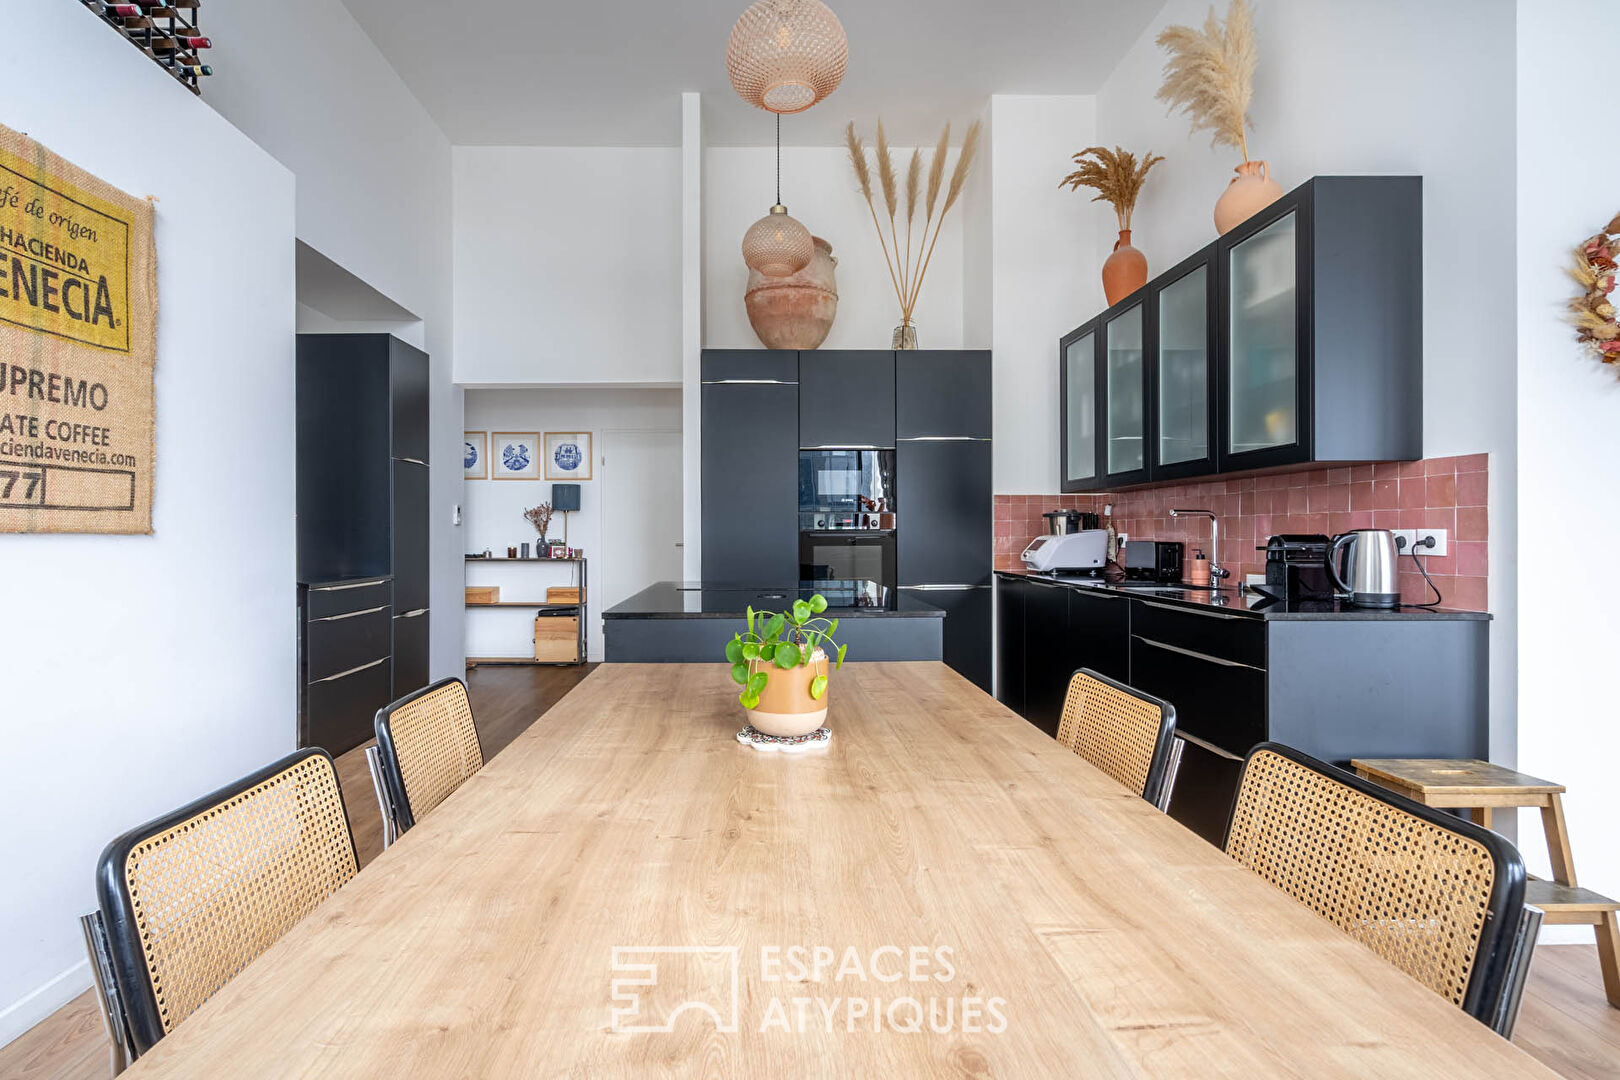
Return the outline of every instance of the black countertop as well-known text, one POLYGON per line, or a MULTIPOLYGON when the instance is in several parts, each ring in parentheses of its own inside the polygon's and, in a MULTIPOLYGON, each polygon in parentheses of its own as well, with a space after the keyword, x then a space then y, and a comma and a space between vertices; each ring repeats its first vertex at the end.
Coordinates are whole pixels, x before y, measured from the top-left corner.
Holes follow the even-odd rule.
POLYGON ((1077 589, 1101 590, 1120 595, 1132 596, 1145 601, 1205 611, 1218 610, 1224 613, 1271 621, 1288 620, 1311 621, 1484 621, 1493 618, 1488 613, 1442 608, 1435 609, 1405 605, 1391 609, 1362 608, 1335 601, 1309 601, 1288 605, 1272 598, 1236 588, 1206 589, 1173 585, 1153 585, 1146 583, 1131 585, 1111 585, 1099 578, 1076 575, 1041 574, 1018 571, 997 571, 997 577, 1039 580, 1077 589))
POLYGON ((944 618, 945 611, 905 591, 893 590, 874 598, 869 590, 840 589, 835 581, 779 587, 704 587, 700 582, 658 582, 603 612, 603 619, 688 619, 693 618, 744 619, 748 608, 778 612, 791 607, 794 599, 806 599, 819 592, 830 601, 824 617, 842 620, 854 618, 944 618), (855 603, 857 596, 871 602, 855 603))

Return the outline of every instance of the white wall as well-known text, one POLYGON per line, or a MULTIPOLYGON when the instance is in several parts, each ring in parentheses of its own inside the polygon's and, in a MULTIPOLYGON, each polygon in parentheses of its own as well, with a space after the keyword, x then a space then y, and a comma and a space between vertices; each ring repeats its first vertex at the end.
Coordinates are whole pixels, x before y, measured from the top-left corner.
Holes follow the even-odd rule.
MULTIPOLYGON (((1564 274, 1574 246, 1603 227, 1620 209, 1620 150, 1612 139, 1592 138, 1592 115, 1571 105, 1568 72, 1599 40, 1613 41, 1620 30, 1620 14, 1609 0, 1521 0, 1518 25, 1518 265, 1519 463, 1523 483, 1518 506, 1521 534, 1541 550, 1557 536, 1581 537, 1606 548, 1620 529, 1620 373, 1580 352, 1562 315, 1577 286, 1564 274)), ((1566 810, 1580 883, 1610 896, 1620 894, 1620 845, 1614 825, 1618 813, 1612 765, 1620 756, 1620 734, 1614 702, 1614 650, 1620 624, 1602 589, 1554 587, 1543 572, 1520 579, 1519 683, 1523 702, 1518 761, 1522 770, 1567 785, 1566 810)), ((1536 814, 1521 817, 1522 850, 1533 873, 1550 873, 1536 814)), ((1592 942, 1585 927, 1557 927, 1545 933, 1554 940, 1592 942)))
POLYGON ((1096 126, 1096 100, 1092 97, 995 95, 990 102, 992 295, 991 314, 994 379, 994 491, 999 494, 1039 494, 1059 491, 1059 391, 1057 345, 1059 338, 1105 306, 1094 250, 1101 226, 1112 223, 1112 214, 1057 185, 1070 169, 1069 156, 1093 142, 1096 126))
POLYGON ((457 147, 454 151, 456 378, 461 384, 564 383, 678 384, 681 379, 681 160, 679 148, 457 147))
MULTIPOLYGON (((682 431, 680 389, 609 389, 529 388, 521 389, 469 389, 466 395, 467 431, 590 431, 593 435, 593 479, 581 482, 581 510, 568 515, 568 542, 584 550, 588 563, 588 659, 602 660, 601 616, 604 576, 615 545, 648 543, 648 536, 604 537, 602 515, 602 490, 611 480, 612 461, 603 462, 607 433, 614 431, 682 431)), ((537 533, 522 516, 525 509, 550 499, 550 484, 545 481, 464 481, 464 532, 468 552, 491 551, 503 557, 508 547, 536 541, 537 533)), ((471 611, 465 614, 467 651, 472 656, 522 656, 531 642, 533 612, 525 609, 471 611)), ((545 586, 569 584, 571 567, 524 564, 495 567, 467 565, 468 583, 501 585, 507 598, 528 599, 543 595, 545 586)), ((548 529, 552 538, 563 537, 563 520, 559 514, 548 529)), ((671 522, 670 535, 680 536, 681 522, 671 522)))
POLYGON ((159 299, 154 535, 146 537, 71 535, 6 536, 5 608, 15 629, 7 643, 8 692, 0 770, 0 865, 9 867, 0 890, 0 1041, 7 1042, 91 984, 75 916, 94 907, 94 867, 101 848, 114 836, 293 749, 296 711, 294 480, 294 182, 290 173, 79 5, 39 1, 8 6, 7 29, 18 40, 50 44, 13 55, 0 119, 131 194, 155 196, 159 299), (161 119, 166 130, 184 131, 185 153, 153 137, 151 124, 113 122, 85 101, 117 102, 121 115, 161 119), (63 93, 61 64, 72 57, 74 93, 63 93))
MULTIPOLYGON (((1268 160, 1285 191, 1316 174, 1421 174, 1424 178, 1424 456, 1491 453, 1489 602, 1492 613, 1492 759, 1511 765, 1515 756, 1516 507, 1514 201, 1514 10, 1512 0, 1447 0, 1418 4, 1397 0, 1292 0, 1255 5, 1260 57, 1252 109, 1251 156, 1268 160)), ((1166 269, 1215 238, 1211 212, 1240 157, 1229 148, 1210 149, 1207 132, 1189 136, 1186 118, 1169 115, 1154 95, 1161 83, 1164 55, 1153 39, 1167 24, 1203 25, 1209 0, 1170 0, 1098 91, 1098 142, 1166 155, 1146 183, 1133 219, 1133 244, 1147 254, 1151 274, 1166 269)), ((1096 266, 1106 257, 1114 234, 1105 228, 1096 235, 1096 266)))
MULTIPOLYGON (((839 297, 837 318, 822 348, 887 349, 900 319, 899 305, 865 200, 859 193, 847 151, 840 147, 784 147, 782 197, 792 216, 832 246, 839 297)), ((710 148, 705 151, 703 183, 705 346, 709 348, 762 348, 748 321, 744 299, 749 275, 739 247, 748 228, 767 213, 776 198, 775 148, 710 148)), ((960 202, 946 219, 914 315, 922 348, 957 348, 963 346, 962 287, 962 207, 960 202)), ((891 147, 897 169, 904 173, 912 148, 891 147)), ((924 150, 925 181, 931 150, 924 150)), ((885 229, 888 220, 875 188, 885 229)), ((900 244, 905 244, 904 222, 900 222, 900 244)), ((947 168, 954 168, 956 153, 953 149, 947 168)))
POLYGON ((452 521, 452 507, 459 496, 461 396, 452 381, 451 226, 451 165, 449 141, 339 0, 229 0, 207 6, 205 26, 214 43, 211 59, 217 74, 205 82, 203 99, 297 175, 297 237, 422 320, 395 333, 430 354, 430 485, 431 605, 436 617, 432 620, 430 665, 434 677, 461 673, 461 541, 452 521))

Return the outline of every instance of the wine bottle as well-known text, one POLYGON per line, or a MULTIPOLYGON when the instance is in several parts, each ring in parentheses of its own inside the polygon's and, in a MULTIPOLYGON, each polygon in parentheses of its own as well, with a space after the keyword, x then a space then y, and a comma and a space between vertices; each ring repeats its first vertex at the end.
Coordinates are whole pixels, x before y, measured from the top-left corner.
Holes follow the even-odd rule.
POLYGON ((173 69, 182 75, 196 77, 210 76, 213 74, 211 66, 203 64, 179 64, 173 69))
POLYGON ((181 46, 188 49, 204 49, 211 48, 211 39, 205 36, 180 34, 176 36, 174 40, 178 41, 181 46))
POLYGON ((106 12, 112 15, 123 18, 144 18, 144 9, 138 5, 131 3, 103 3, 103 7, 106 12))

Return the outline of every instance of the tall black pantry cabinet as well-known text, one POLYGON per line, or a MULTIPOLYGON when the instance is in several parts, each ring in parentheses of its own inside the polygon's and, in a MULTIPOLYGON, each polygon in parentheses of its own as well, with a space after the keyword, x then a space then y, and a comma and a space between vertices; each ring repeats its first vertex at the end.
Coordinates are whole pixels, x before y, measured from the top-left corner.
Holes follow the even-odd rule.
POLYGON ((992 689, 993 520, 991 355, 986 351, 900 351, 895 354, 896 466, 898 495, 897 566, 900 587, 947 611, 944 639, 944 662, 989 693, 992 689))
POLYGON ((427 683, 429 618, 428 473, 428 356, 386 334, 299 335, 297 351, 297 571, 299 602, 299 743, 339 754, 369 739, 376 709, 427 683))

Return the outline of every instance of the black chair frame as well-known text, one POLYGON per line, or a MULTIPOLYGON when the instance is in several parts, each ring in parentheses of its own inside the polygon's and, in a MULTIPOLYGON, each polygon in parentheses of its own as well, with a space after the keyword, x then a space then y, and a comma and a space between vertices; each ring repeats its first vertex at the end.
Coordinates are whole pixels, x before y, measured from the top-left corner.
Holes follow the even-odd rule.
POLYGON ((1180 763, 1182 745, 1176 737, 1176 708, 1168 701, 1089 668, 1081 667, 1071 674, 1070 682, 1074 675, 1083 675, 1159 708, 1161 715, 1160 726, 1142 795, 1144 799, 1163 811, 1167 811, 1180 763))
MULTIPOLYGON (((1485 848, 1496 866, 1486 914, 1461 1007, 1465 1012, 1503 1034, 1511 1034, 1536 929, 1540 927, 1540 910, 1524 904, 1527 874, 1522 858, 1513 844, 1499 834, 1453 814, 1425 806, 1349 772, 1280 743, 1263 742, 1251 748, 1244 762, 1244 776, 1257 753, 1270 751, 1431 824, 1477 842, 1485 848), (1522 940, 1528 931, 1529 945, 1522 940)), ((1242 791, 1241 778, 1222 839, 1222 850, 1227 850, 1242 791)))
MULTIPOLYGON (((100 918, 99 928, 116 989, 103 989, 103 1002, 114 997, 123 1011, 122 1022, 129 1037, 131 1058, 145 1053, 166 1035, 140 938, 140 933, 124 871, 130 852, 150 835, 168 830, 312 757, 323 757, 330 765, 334 759, 322 748, 305 748, 289 755, 188 804, 122 834, 108 844, 97 861, 96 889, 100 918)), ((117 1025, 120 1018, 107 1016, 109 1027, 117 1025)), ((349 846, 354 853, 352 833, 349 846)))
MULTIPOLYGON (((378 754, 376 759, 396 828, 396 835, 401 834, 414 826, 415 820, 406 790, 391 726, 393 714, 406 706, 451 684, 460 684, 466 693, 465 681, 452 675, 421 688, 385 706, 376 713, 374 723, 378 754)), ((474 724, 474 734, 482 758, 484 749, 474 724)))

